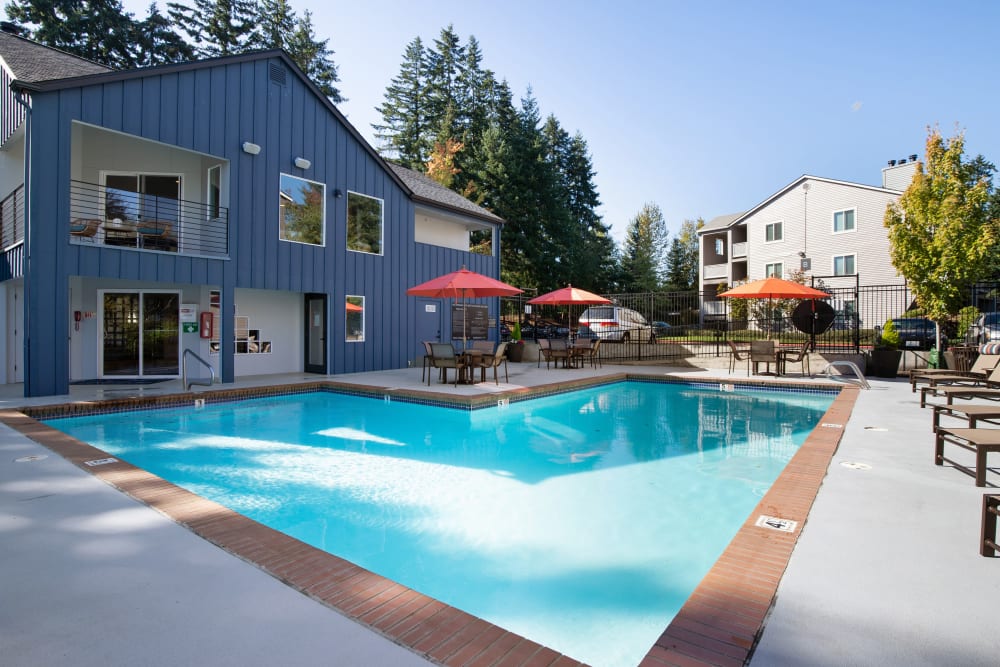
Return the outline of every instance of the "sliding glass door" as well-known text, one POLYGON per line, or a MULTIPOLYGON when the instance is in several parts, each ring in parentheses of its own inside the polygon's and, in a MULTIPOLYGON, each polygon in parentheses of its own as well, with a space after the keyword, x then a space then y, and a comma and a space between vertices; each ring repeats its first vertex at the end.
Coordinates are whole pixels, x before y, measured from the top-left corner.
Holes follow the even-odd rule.
POLYGON ((175 292, 119 291, 106 291, 101 293, 103 333, 101 352, 103 377, 175 377, 179 374, 180 338, 179 315, 179 294, 175 292))

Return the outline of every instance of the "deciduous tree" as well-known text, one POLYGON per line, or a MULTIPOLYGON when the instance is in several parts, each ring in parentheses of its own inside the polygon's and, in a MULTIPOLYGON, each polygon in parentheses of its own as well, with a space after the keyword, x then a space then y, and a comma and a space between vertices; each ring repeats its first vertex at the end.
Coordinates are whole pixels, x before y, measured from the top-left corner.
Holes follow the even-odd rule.
POLYGON ((936 127, 928 130, 925 162, 918 162, 912 182, 898 202, 887 207, 884 223, 888 230, 892 264, 906 280, 918 303, 928 317, 938 323, 938 343, 940 343, 940 323, 961 308, 966 289, 993 271, 1000 230, 992 183, 993 165, 980 156, 968 161, 964 160, 964 133, 960 132, 949 139, 943 138, 936 127))

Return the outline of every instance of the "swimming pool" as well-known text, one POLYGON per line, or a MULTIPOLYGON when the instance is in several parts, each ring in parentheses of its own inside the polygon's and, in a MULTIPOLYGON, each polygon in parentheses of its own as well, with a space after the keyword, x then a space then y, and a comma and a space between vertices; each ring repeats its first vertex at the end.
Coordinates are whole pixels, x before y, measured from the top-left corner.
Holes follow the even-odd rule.
POLYGON ((627 382, 485 410, 465 411, 367 399, 325 392, 215 406, 55 420, 50 424, 190 490, 401 583, 593 665, 629 665, 641 659, 831 402, 833 394, 726 392, 677 384, 627 382))

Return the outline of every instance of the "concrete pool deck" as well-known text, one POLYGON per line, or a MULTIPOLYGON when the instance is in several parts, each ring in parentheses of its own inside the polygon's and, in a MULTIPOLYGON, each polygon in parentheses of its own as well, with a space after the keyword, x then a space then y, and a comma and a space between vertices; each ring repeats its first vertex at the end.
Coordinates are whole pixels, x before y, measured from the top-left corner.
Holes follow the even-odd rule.
MULTIPOLYGON (((207 664, 220 665, 294 664, 387 665, 428 664, 423 658, 310 599, 252 565, 229 554, 5 426, 0 426, 0 633, 0 654, 9 665, 207 664)), ((861 392, 778 590, 777 599, 751 663, 755 665, 928 664, 994 665, 999 648, 995 610, 1000 581, 996 560, 979 557, 977 543, 983 490, 957 470, 933 466, 929 410, 921 410, 906 381, 873 381, 873 390, 861 392), (866 463, 870 470, 841 466, 842 462, 866 463)), ((177 382, 136 387, 73 386, 70 395, 42 401, 0 397, 0 408, 178 392, 177 382)), ((511 364, 511 388, 593 376, 595 370, 539 370, 532 364, 511 364)), ((381 387, 421 388, 419 369, 328 378, 381 387)), ((602 373, 644 372, 689 378, 729 376, 718 370, 605 366, 602 373)), ((314 375, 241 379, 239 387, 317 380, 314 375)), ((485 385, 430 388, 441 393, 471 395, 497 391, 491 381, 485 385)), ((730 655, 717 659, 646 660, 648 664, 734 664, 730 655)), ((986 480, 996 486, 1000 477, 994 465, 986 480)))

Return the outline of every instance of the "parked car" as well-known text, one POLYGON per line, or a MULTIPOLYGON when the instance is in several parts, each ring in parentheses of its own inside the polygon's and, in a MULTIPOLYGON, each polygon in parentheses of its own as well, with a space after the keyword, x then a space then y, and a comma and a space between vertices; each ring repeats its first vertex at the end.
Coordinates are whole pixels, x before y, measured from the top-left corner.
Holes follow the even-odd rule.
POLYGON ((660 321, 653 321, 652 324, 653 332, 655 336, 669 336, 670 334, 671 325, 668 323, 660 321))
POLYGON ((652 327, 642 315, 635 311, 624 307, 610 305, 608 306, 591 306, 582 313, 579 319, 579 325, 578 336, 604 340, 625 342, 634 341, 646 341, 655 342, 655 335, 652 327))
MULTIPOLYGON (((928 318, 893 318, 893 324, 899 334, 901 348, 911 350, 929 350, 936 347, 936 324, 928 318)), ((942 331, 941 349, 947 348, 947 338, 942 331)))
POLYGON ((1000 342, 1000 312, 988 312, 981 315, 977 320, 975 324, 976 332, 976 342, 981 344, 996 341, 1000 342))

